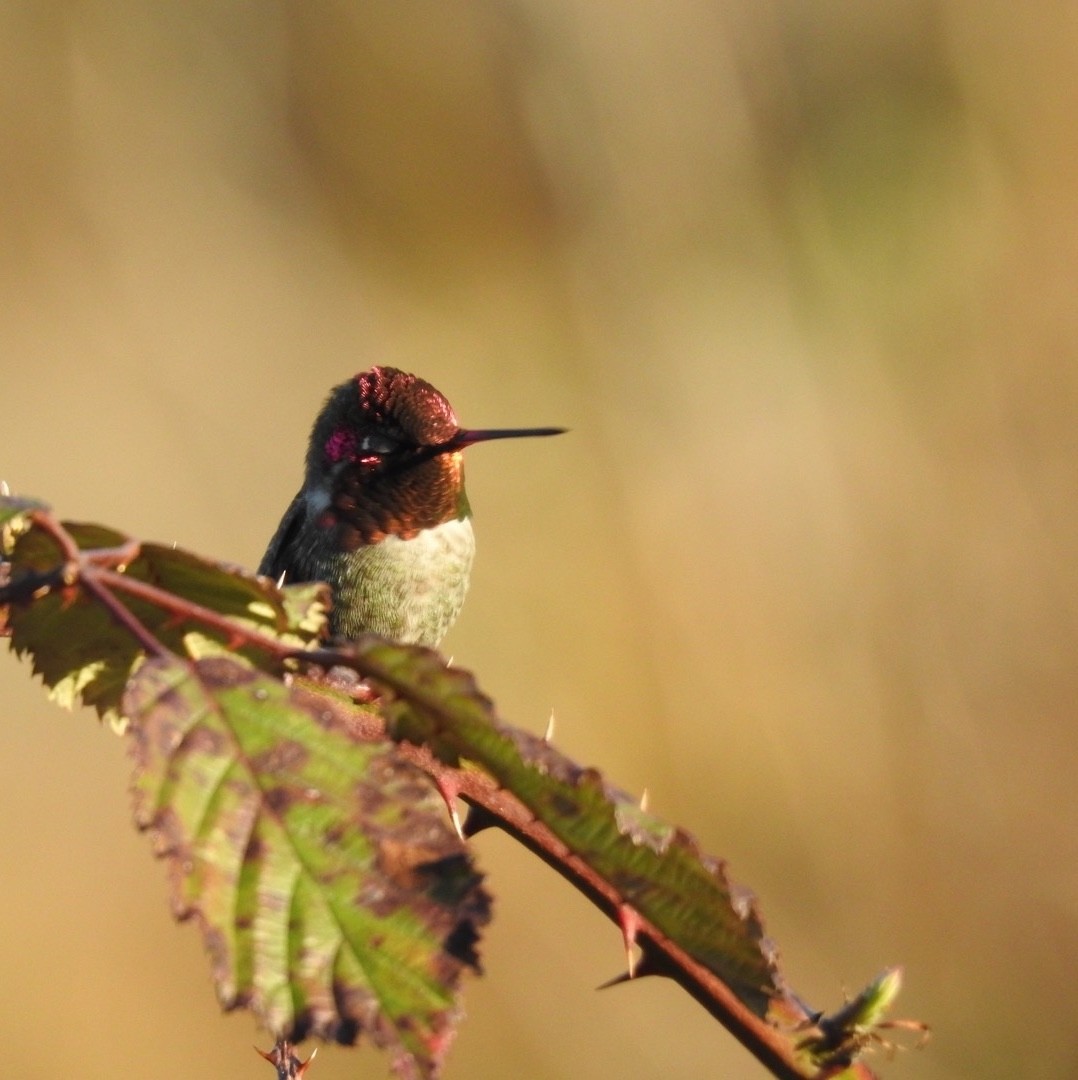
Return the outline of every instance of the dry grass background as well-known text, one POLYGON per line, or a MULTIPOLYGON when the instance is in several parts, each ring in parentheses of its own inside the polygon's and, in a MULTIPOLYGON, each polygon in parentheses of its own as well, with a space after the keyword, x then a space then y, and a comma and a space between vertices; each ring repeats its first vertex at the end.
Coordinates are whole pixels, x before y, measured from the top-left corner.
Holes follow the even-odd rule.
MULTIPOLYGON (((329 385, 376 361, 418 371, 444 390, 470 425, 566 423, 568 437, 471 451, 469 479, 481 544, 471 598, 446 647, 475 671, 511 721, 539 730, 554 707, 560 744, 691 829, 757 891, 795 989, 826 1005, 894 961, 908 965, 901 1012, 933 1023, 935 1040, 881 1070, 898 1079, 1076 1076, 1074 969, 1078 958, 1078 811, 1075 643, 1078 618, 1078 8, 1046 0, 1023 7, 940 0, 881 5, 821 0, 611 6, 577 0, 221 4, 11 3, 0 9, 0 476, 62 511, 253 566, 298 482, 305 432, 329 385)), ((0 1039, 7 1073, 23 1078, 264 1077, 249 1016, 219 1019, 195 930, 170 925, 163 872, 129 826, 122 747, 86 713, 64 714, 4 655, 0 761, 0 1039)), ((447 1077, 755 1077, 763 1073, 675 987, 648 983, 594 993, 621 965, 617 933, 524 852, 487 835, 477 843, 498 907, 447 1077)), ((317 1080, 384 1074, 383 1058, 325 1049, 317 1080)))

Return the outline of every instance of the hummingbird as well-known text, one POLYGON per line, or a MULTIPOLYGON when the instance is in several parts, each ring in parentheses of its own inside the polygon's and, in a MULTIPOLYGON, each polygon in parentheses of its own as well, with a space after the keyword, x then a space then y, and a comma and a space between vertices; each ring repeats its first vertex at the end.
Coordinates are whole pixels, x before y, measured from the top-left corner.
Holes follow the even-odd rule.
POLYGON ((309 441, 303 485, 285 512, 257 572, 287 582, 325 581, 332 588, 331 634, 348 640, 370 631, 398 642, 436 647, 459 614, 469 582, 475 542, 463 476, 463 451, 472 444, 498 439, 556 435, 566 430, 555 427, 469 430, 460 427, 449 401, 424 379, 390 367, 374 367, 333 388, 314 423, 309 441))

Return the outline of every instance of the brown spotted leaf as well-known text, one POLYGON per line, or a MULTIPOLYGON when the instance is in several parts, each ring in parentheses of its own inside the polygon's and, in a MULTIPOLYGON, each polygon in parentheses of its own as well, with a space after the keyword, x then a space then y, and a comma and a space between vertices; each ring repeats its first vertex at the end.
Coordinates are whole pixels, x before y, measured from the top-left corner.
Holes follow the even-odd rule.
POLYGON ((214 978, 225 1007, 250 1006, 275 1037, 296 1040, 310 1033, 348 1043, 363 1034, 392 1051, 398 1076, 434 1077, 456 1026, 460 977, 466 967, 478 968, 475 948, 480 928, 489 918, 489 900, 427 777, 400 759, 392 742, 357 742, 349 733, 348 720, 356 708, 298 687, 290 688, 233 658, 212 657, 201 660, 153 659, 140 666, 123 698, 136 760, 135 809, 137 823, 152 833, 158 853, 169 861, 176 914, 198 918, 211 954, 214 978))

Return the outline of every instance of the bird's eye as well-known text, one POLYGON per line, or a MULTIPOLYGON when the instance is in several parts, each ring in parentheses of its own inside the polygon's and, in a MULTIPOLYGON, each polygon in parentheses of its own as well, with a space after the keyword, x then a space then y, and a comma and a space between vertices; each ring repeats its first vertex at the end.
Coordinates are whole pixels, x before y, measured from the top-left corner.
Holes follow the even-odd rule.
POLYGON ((381 456, 391 454, 397 449, 399 444, 395 441, 379 433, 372 433, 364 436, 360 442, 360 452, 364 455, 376 455, 381 456))

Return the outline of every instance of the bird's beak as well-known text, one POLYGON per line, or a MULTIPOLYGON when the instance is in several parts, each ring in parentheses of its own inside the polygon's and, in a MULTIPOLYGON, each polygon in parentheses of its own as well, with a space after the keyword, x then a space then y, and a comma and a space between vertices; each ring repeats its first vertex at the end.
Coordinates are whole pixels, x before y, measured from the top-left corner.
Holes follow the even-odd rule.
POLYGON ((568 429, 558 427, 541 427, 537 428, 511 429, 486 429, 472 430, 460 429, 448 440, 438 446, 436 450, 437 454, 457 452, 477 443, 501 439, 551 436, 563 433, 568 429))

